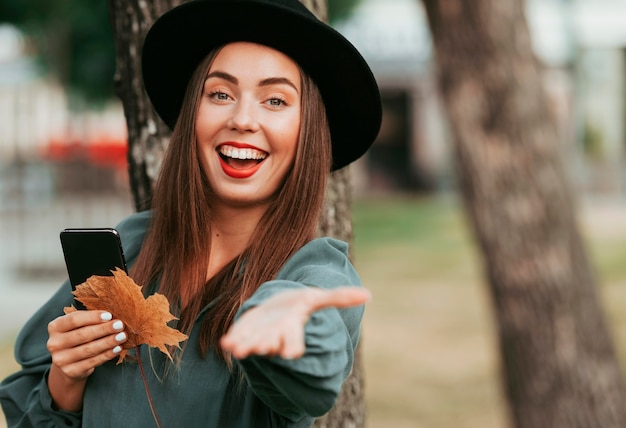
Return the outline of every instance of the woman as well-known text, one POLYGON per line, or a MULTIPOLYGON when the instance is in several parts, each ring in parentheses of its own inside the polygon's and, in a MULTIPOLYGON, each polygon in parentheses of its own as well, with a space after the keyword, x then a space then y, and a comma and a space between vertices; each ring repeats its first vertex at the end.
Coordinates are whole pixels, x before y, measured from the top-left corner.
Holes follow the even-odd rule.
MULTIPOLYGON (((315 238, 328 172, 346 165, 363 154, 376 137, 381 120, 380 99, 373 75, 356 49, 339 34, 313 17, 297 0, 198 0, 179 6, 158 19, 147 35, 142 54, 145 87, 157 112, 173 130, 150 212, 137 213, 118 225, 131 275, 138 284, 146 284, 146 293, 165 293, 179 319, 177 328, 190 336, 174 362, 142 345, 141 360, 152 362, 146 376, 159 427, 305 427, 331 408, 351 368, 367 292, 359 287, 359 278, 349 262, 345 243, 329 238, 315 238)), ((16 355, 23 369, 1 383, 0 398, 10 426, 155 426, 137 363, 114 364, 126 338, 123 322, 105 311, 80 311, 60 316, 73 299, 66 284, 25 326, 16 342, 16 355)))

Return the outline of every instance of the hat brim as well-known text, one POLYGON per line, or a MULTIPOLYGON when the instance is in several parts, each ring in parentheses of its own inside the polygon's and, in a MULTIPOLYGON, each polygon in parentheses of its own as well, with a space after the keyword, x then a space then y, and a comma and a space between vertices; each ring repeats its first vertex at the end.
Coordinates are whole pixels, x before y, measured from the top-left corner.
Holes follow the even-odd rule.
POLYGON ((157 112, 168 126, 174 127, 181 108, 186 87, 195 68, 212 49, 233 41, 248 41, 269 46, 288 55, 316 82, 325 104, 332 138, 333 170, 339 169, 362 156, 376 138, 381 124, 382 112, 379 90, 370 68, 355 47, 337 31, 313 17, 308 10, 298 11, 279 2, 220 0, 216 1, 191 1, 169 11, 156 21, 146 36, 142 54, 142 63, 144 83, 147 93, 157 112))

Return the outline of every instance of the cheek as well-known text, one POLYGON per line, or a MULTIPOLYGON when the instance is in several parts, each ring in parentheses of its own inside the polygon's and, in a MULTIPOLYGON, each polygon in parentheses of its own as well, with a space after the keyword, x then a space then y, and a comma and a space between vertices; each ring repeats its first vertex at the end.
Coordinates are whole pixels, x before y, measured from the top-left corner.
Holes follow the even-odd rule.
POLYGON ((201 170, 207 177, 209 174, 209 170, 210 164, 209 159, 213 151, 206 145, 201 144, 200 134, 197 131, 196 136, 196 159, 199 164, 201 170))
POLYGON ((287 123, 282 128, 282 134, 281 139, 283 148, 285 151, 293 159, 295 155, 298 143, 300 131, 300 122, 299 117, 297 117, 287 123))
POLYGON ((293 132, 286 136, 285 141, 285 150, 293 160, 294 157, 297 150, 299 132, 293 132))
POLYGON ((195 123, 195 132, 198 139, 209 138, 216 132, 218 125, 223 119, 220 115, 221 110, 212 108, 205 100, 201 101, 196 114, 195 123))
POLYGON ((210 125, 207 121, 202 119, 204 117, 203 116, 199 114, 195 122, 195 130, 196 138, 197 140, 201 140, 204 138, 206 138, 210 131, 210 125))

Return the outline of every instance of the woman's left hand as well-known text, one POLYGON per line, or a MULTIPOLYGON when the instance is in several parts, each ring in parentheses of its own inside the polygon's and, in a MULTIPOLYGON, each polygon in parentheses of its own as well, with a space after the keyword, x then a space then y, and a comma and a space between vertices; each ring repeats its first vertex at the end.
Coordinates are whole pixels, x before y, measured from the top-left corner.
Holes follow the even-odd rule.
POLYGON ((231 353, 234 358, 241 359, 253 355, 271 356, 276 355, 286 359, 300 358, 305 352, 304 333, 304 327, 313 312, 330 307, 343 308, 361 305, 367 302, 371 296, 368 290, 358 287, 340 287, 332 290, 328 290, 312 287, 302 289, 285 291, 272 296, 260 305, 246 311, 221 340, 220 344, 224 350, 231 353))

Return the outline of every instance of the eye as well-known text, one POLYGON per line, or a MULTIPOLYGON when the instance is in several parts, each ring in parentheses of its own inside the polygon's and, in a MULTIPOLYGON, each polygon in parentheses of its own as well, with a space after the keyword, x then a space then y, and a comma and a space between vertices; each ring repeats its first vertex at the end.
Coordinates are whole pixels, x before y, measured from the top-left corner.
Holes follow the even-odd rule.
POLYGON ((226 93, 220 90, 215 90, 208 93, 208 97, 217 101, 228 101, 231 97, 226 93))
POLYGON ((266 102, 266 103, 273 107, 279 107, 288 105, 288 104, 284 98, 274 96, 276 97, 274 97, 269 98, 266 102))

